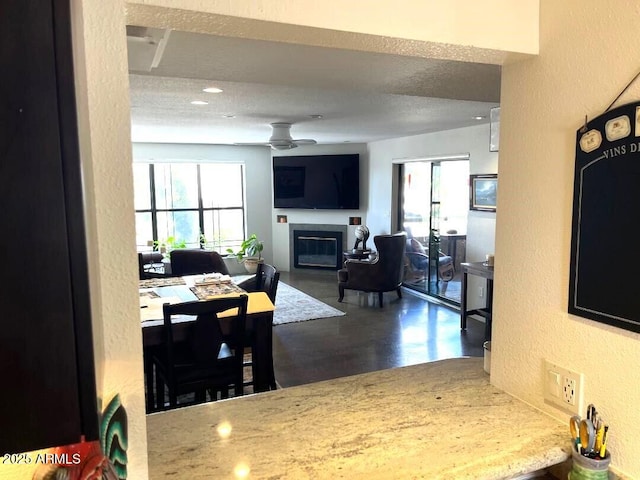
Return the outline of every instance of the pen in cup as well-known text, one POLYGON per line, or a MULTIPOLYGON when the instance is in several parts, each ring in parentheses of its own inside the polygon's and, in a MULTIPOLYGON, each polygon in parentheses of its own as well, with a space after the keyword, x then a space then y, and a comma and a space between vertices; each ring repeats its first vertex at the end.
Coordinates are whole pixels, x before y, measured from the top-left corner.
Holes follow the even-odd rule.
POLYGON ((605 425, 604 428, 603 436, 602 445, 600 449, 599 454, 601 458, 605 458, 606 456, 606 444, 608 428, 608 425, 605 425))

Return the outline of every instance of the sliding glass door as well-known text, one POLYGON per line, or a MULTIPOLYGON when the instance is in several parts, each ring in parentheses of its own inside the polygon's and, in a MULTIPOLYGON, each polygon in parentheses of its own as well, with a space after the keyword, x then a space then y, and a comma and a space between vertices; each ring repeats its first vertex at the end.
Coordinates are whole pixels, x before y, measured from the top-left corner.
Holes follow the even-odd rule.
POLYGON ((408 236, 404 286, 408 287, 441 299, 449 303, 459 305, 461 280, 460 263, 465 260, 468 201, 469 160, 439 160, 437 161, 415 161, 402 164, 400 168, 399 211, 399 229, 406 231, 408 236))

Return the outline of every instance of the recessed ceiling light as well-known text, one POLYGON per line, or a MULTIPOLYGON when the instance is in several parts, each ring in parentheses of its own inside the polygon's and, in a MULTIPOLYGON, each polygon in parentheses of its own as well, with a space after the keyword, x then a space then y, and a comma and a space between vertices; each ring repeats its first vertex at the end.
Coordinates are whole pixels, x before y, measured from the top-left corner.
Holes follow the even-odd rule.
POLYGON ((476 120, 482 120, 486 118, 486 116, 474 116, 473 119, 476 120))
POLYGON ((322 119, 323 117, 323 115, 319 114, 313 114, 308 116, 311 118, 314 119, 322 119))
POLYGON ((235 118, 235 115, 231 114, 225 114, 221 116, 224 118, 235 118))
POLYGON ((194 105, 207 105, 208 103, 209 102, 199 100, 198 100, 191 101, 191 104, 194 105))
POLYGON ((208 87, 203 89, 203 92, 210 93, 219 93, 223 92, 223 90, 219 88, 215 87, 208 87))

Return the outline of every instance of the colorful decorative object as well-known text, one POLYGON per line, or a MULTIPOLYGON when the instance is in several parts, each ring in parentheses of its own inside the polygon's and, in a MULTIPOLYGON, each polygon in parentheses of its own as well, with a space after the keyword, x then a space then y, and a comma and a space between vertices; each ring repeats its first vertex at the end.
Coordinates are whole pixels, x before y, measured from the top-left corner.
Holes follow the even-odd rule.
POLYGON ((127 479, 127 457, 126 453, 128 445, 127 422, 127 417, 126 412, 120 401, 119 395, 116 395, 107 406, 104 412, 100 427, 101 437, 101 444, 102 450, 110 460, 117 474, 117 479, 122 480, 127 479))
POLYGON ((127 480, 127 419, 125 410, 120 402, 119 395, 116 395, 107 406, 103 415, 100 427, 100 441, 82 442, 65 446, 55 447, 40 455, 43 460, 34 473, 32 480, 127 480))

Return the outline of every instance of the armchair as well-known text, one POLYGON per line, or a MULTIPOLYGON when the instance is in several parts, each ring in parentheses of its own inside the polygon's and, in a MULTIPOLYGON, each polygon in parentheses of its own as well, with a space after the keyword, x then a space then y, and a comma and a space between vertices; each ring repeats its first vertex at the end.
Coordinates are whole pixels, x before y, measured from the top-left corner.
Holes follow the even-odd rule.
POLYGON ((402 298, 401 291, 401 286, 403 279, 405 245, 406 241, 406 232, 400 232, 392 235, 378 235, 373 238, 377 251, 377 257, 370 261, 366 261, 350 259, 345 262, 344 268, 338 271, 339 302, 343 301, 345 289, 349 289, 370 292, 378 292, 379 306, 383 308, 383 293, 395 290, 399 298, 402 298))
POLYGON ((228 270, 221 255, 218 252, 200 249, 175 249, 170 252, 171 268, 172 274, 175 276, 192 275, 196 274, 216 272, 227 275, 229 274, 228 270))
POLYGON ((163 255, 159 252, 154 251, 152 252, 138 252, 139 279, 145 279, 157 277, 165 277, 164 272, 163 255))
MULTIPOLYGON (((428 274, 429 258, 429 250, 414 238, 409 238, 406 242, 406 249, 405 253, 408 259, 410 269, 420 273, 422 279, 426 278, 428 274)), ((434 266, 437 272, 438 283, 441 280, 445 282, 449 281, 454 277, 455 273, 453 258, 444 254, 442 251, 438 251, 438 257, 432 260, 434 266)))

